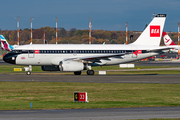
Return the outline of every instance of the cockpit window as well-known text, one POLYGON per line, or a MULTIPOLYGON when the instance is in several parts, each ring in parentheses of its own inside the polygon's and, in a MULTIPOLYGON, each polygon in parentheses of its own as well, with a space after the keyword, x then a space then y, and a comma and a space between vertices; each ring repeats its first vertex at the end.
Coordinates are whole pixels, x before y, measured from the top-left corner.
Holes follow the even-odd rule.
POLYGON ((12 50, 11 53, 28 53, 28 50, 12 50))

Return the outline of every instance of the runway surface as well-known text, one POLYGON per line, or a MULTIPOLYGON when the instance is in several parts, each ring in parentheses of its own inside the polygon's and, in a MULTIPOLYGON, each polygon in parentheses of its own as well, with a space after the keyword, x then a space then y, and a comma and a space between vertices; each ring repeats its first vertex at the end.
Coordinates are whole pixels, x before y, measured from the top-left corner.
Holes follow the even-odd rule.
POLYGON ((117 120, 122 119, 120 120, 129 119, 142 119, 161 118, 180 118, 180 107, 156 107, 152 108, 122 108, 102 109, 81 109, 61 110, 30 110, 4 111, 0 111, 0 119, 3 120, 25 120, 23 119, 30 120, 54 120, 56 119, 67 120, 71 119, 76 120, 97 120, 101 119, 106 120, 114 119, 117 120))
POLYGON ((159 75, 155 74, 145 75, 97 75, 91 76, 83 75, 79 76, 71 75, 34 75, 26 75, 24 74, 20 75, 16 75, 0 74, 0 81, 13 82, 28 82, 33 80, 35 82, 74 82, 93 83, 165 83, 163 84, 168 83, 180 84, 180 74, 172 75, 159 75))

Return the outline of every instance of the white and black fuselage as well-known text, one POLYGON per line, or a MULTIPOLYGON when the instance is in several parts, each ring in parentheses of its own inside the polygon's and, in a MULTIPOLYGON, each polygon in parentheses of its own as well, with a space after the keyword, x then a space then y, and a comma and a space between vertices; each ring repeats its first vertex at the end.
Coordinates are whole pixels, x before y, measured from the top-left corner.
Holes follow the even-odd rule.
POLYGON ((23 65, 35 65, 44 66, 59 65, 60 60, 61 61, 80 61, 86 63, 87 63, 91 66, 110 65, 111 65, 130 62, 157 55, 164 52, 161 50, 153 52, 149 50, 156 49, 160 47, 148 46, 121 45, 115 44, 116 45, 105 44, 107 45, 97 44, 92 45, 84 44, 68 44, 66 45, 62 44, 58 45, 54 44, 55 45, 46 44, 48 45, 26 45, 20 46, 16 48, 11 52, 5 56, 3 57, 4 61, 12 64, 23 65))

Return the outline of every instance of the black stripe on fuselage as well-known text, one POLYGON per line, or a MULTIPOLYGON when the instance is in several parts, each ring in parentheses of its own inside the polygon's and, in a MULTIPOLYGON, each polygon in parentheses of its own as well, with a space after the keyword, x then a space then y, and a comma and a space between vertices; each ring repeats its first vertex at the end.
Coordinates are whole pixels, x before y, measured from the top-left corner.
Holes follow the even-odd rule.
MULTIPOLYGON (((72 54, 70 53, 77 54, 90 54, 88 53, 92 54, 96 54, 111 53, 116 53, 114 54, 119 53, 131 53, 137 51, 137 50, 36 50, 37 51, 38 51, 38 54, 66 54, 64 53, 68 54, 66 53, 72 54)), ((16 50, 14 50, 11 52, 23 54, 24 53, 35 53, 35 50, 16 50)), ((142 53, 149 53, 145 50, 142 50, 142 53)))

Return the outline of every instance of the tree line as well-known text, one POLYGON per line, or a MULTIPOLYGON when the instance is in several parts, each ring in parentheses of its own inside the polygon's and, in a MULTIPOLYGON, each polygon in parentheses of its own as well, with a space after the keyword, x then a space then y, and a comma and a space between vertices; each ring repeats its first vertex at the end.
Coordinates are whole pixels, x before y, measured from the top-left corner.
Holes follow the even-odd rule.
MULTIPOLYGON (((89 30, 77 30, 76 28, 72 28, 68 31, 64 29, 66 28, 58 28, 57 32, 58 36, 58 41, 57 39, 58 44, 88 44, 89 42, 89 30)), ((97 30, 92 30, 92 39, 91 37, 92 42, 90 43, 95 44, 103 44, 101 43, 110 44, 122 44, 126 43, 126 31, 117 31, 97 30)), ((42 27, 38 29, 33 29, 32 36, 33 34, 33 44, 43 44, 44 42, 44 30, 45 32, 45 40, 46 40, 48 44, 55 44, 56 42, 56 28, 46 27, 42 27)), ((31 41, 31 29, 25 28, 27 29, 20 29, 19 33, 19 37, 20 45, 29 44, 31 41)), ((17 30, 0 30, 0 34, 4 35, 4 36, 10 44, 15 45, 13 44, 17 44, 17 30)), ((128 43, 132 43, 133 42, 138 38, 141 33, 141 31, 128 31, 128 43)), ((169 32, 168 34, 177 45, 177 33, 175 32, 169 32)), ((163 41, 161 41, 162 46, 163 45, 163 41)))

